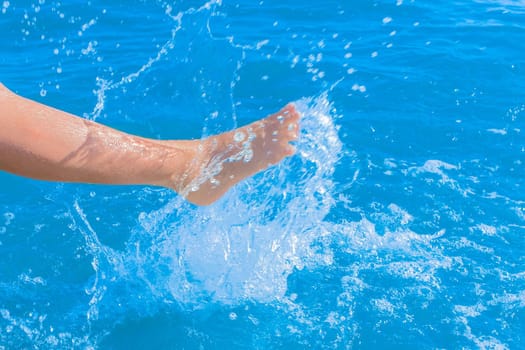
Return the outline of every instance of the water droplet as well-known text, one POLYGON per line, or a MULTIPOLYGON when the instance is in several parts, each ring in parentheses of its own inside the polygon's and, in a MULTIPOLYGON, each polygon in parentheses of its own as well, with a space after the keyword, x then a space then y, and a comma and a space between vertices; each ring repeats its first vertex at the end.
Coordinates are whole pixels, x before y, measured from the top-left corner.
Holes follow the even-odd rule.
POLYGON ((252 142, 256 138, 256 134, 253 132, 251 128, 248 128, 248 138, 246 142, 246 144, 248 144, 252 142))
POLYGON ((243 160, 245 162, 250 162, 253 157, 253 151, 251 149, 247 149, 244 151, 244 155, 243 160))
POLYGON ((245 138, 245 134, 243 132, 239 131, 234 134, 234 141, 237 142, 242 142, 245 138))

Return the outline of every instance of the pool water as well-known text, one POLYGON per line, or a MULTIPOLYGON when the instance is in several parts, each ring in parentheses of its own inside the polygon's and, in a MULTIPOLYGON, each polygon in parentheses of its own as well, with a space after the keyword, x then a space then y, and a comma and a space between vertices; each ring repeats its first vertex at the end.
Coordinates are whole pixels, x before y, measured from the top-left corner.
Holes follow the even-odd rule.
POLYGON ((296 155, 235 187, 211 207, 195 207, 167 189, 138 186, 104 186, 40 182, 0 172, 0 349, 308 349, 429 349, 442 348, 525 349, 525 1, 489 0, 438 2, 426 0, 282 1, 85 1, 13 0, 0 2, 0 82, 22 95, 133 134, 159 139, 200 138, 252 122, 275 111, 292 100, 303 116, 296 155))

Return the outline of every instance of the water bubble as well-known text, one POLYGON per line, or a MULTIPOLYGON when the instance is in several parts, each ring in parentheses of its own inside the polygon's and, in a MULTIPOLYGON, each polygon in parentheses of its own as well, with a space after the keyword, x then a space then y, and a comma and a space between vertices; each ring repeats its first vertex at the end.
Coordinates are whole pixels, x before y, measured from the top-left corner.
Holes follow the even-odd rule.
POLYGON ((292 63, 291 68, 294 68, 297 64, 299 61, 300 57, 297 55, 292 59, 292 63))
POLYGON ((364 85, 354 84, 352 87, 352 89, 353 91, 366 92, 366 87, 364 85))

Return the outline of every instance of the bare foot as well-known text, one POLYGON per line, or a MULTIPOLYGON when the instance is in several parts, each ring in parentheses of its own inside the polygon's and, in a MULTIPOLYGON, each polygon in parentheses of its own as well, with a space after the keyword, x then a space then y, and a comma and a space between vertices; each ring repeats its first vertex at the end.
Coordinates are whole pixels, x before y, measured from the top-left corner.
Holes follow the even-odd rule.
POLYGON ((284 158, 295 154, 295 148, 289 143, 298 138, 299 122, 300 116, 293 105, 289 104, 280 111, 261 120, 240 128, 200 141, 199 150, 196 157, 191 175, 184 185, 183 189, 176 189, 192 203, 200 205, 208 205, 216 201, 235 184, 279 162, 284 158))

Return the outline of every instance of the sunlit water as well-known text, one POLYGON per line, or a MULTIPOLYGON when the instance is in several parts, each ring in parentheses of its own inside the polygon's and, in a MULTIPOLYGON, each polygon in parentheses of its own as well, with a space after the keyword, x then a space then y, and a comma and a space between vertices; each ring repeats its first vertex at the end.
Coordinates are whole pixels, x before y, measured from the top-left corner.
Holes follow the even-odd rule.
POLYGON ((229 349, 461 348, 514 349, 525 348, 525 140, 523 136, 525 125, 525 4, 521 1, 460 1, 446 4, 429 1, 193 1, 167 2, 42 1, 3 1, 0 5, 0 81, 23 95, 122 130, 154 138, 197 138, 247 124, 293 101, 303 116, 297 155, 235 187, 215 205, 199 209, 166 189, 43 183, 0 173, 0 348, 229 349))

